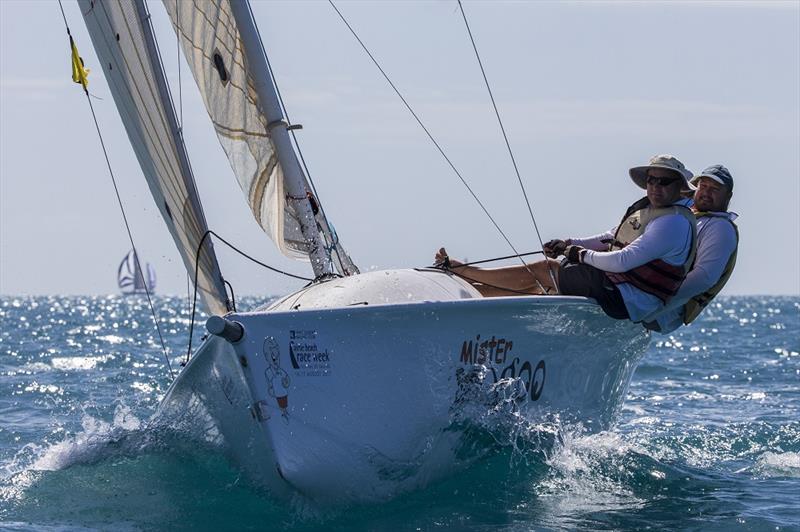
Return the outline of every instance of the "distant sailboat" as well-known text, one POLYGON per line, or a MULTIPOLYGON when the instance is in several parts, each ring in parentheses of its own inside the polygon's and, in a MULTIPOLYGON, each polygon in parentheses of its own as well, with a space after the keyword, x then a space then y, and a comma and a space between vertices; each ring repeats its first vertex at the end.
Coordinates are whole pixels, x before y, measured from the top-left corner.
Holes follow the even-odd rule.
POLYGON ((144 269, 140 271, 140 263, 135 249, 132 249, 122 260, 118 268, 117 277, 118 287, 124 295, 152 293, 156 287, 156 277, 155 270, 151 264, 147 263, 144 265, 144 269))

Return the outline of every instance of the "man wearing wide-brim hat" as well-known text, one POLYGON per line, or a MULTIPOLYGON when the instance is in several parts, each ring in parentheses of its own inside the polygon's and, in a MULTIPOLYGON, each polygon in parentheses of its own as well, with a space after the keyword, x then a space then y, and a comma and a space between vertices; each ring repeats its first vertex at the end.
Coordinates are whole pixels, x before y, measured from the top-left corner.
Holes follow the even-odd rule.
MULTIPOLYGON (((688 181, 693 174, 673 155, 658 155, 651 158, 647 165, 631 168, 628 173, 635 184, 646 191, 646 196, 629 207, 618 226, 610 231, 587 238, 569 239, 563 253, 566 259, 559 268, 559 292, 566 295, 580 295, 595 298, 610 317, 627 318, 639 323, 646 317, 661 309, 677 292, 693 261, 695 250, 695 219, 683 194, 692 189, 688 181)), ((555 255, 563 245, 552 241, 544 246, 549 255, 555 255)))
POLYGON ((664 309, 647 318, 648 327, 666 334, 673 331, 682 325, 691 323, 722 289, 732 274, 736 261, 739 237, 737 228, 734 222, 738 215, 727 210, 733 191, 733 178, 729 170, 723 166, 718 164, 708 167, 690 181, 696 188, 692 209, 697 219, 697 250, 695 263, 677 293, 667 304, 664 309))
POLYGON ((592 237, 550 241, 544 245, 544 253, 552 259, 564 254, 564 261, 547 260, 524 266, 492 269, 479 269, 448 260, 444 247, 437 253, 436 262, 449 264, 453 272, 478 283, 476 287, 485 295, 512 295, 522 293, 541 293, 536 287, 542 287, 547 294, 555 291, 550 279, 557 282, 558 294, 593 297, 610 317, 638 322, 664 308, 665 303, 676 293, 691 265, 695 250, 695 218, 682 194, 692 188, 688 182, 692 175, 678 159, 670 155, 657 155, 647 165, 630 168, 629 175, 636 185, 646 190, 646 196, 632 205, 616 228, 592 237))

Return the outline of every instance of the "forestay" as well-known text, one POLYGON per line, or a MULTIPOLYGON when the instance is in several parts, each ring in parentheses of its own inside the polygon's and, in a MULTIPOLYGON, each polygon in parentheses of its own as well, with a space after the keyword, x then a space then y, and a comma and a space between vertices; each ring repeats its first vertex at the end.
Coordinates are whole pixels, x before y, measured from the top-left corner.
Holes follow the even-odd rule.
MULTIPOLYGON (((264 103, 259 101, 252 72, 248 71, 246 45, 242 38, 242 31, 234 17, 228 0, 206 0, 194 2, 179 2, 175 0, 165 0, 164 4, 182 44, 183 50, 219 139, 256 220, 285 256, 297 259, 307 259, 310 251, 309 243, 302 233, 298 210, 294 207, 297 201, 306 201, 306 197, 291 198, 287 192, 284 180, 284 170, 281 166, 275 144, 270 136, 270 123, 264 103)), ((347 275, 359 272, 339 243, 335 233, 328 225, 321 211, 317 211, 314 216, 318 230, 324 239, 328 254, 339 272, 347 275)), ((293 151, 287 159, 293 165, 299 165, 293 151)), ((305 190, 310 191, 306 181, 305 190)))
MULTIPOLYGON (((142 0, 126 0, 111 2, 79 0, 80 7, 119 112, 151 192, 181 255, 187 271, 194 277, 196 253, 201 240, 208 228, 197 193, 194 180, 183 143, 180 139, 179 129, 159 60, 146 9, 142 0)), ((196 284, 208 311, 215 314, 224 314, 228 309, 224 283, 211 242, 207 239, 200 256, 196 284)))

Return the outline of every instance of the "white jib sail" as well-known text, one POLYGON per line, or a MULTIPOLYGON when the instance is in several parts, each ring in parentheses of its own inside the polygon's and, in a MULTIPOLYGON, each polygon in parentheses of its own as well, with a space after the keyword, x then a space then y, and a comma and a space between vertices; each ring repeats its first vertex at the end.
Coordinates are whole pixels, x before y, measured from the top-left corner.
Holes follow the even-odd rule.
MULTIPOLYGON (((208 229, 184 146, 179 136, 177 120, 168 92, 166 81, 157 54, 145 6, 142 0, 93 1, 78 0, 89 32, 115 102, 153 197, 167 225, 190 276, 194 278, 197 249, 203 236, 208 229)), ((197 287, 208 312, 224 315, 228 309, 225 287, 211 242, 207 237, 200 256, 197 281, 197 287)))
MULTIPOLYGON (((302 233, 298 214, 286 191, 283 172, 269 132, 268 120, 259 104, 252 76, 248 69, 242 36, 235 20, 228 0, 164 0, 164 4, 182 44, 183 50, 219 139, 256 220, 285 256, 297 259, 308 259, 309 245, 302 233)), ((347 254, 319 211, 315 216, 318 228, 326 242, 331 258, 337 270, 344 274, 359 273, 347 254)))

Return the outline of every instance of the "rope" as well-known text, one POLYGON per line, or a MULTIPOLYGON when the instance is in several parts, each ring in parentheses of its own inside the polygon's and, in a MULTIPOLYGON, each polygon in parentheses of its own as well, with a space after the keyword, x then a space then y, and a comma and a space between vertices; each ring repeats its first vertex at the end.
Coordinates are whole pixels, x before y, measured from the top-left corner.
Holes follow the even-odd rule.
MULTIPOLYGON (((446 257, 444 262, 435 264, 433 268, 448 272, 474 283, 505 291, 527 295, 536 295, 526 291, 522 291, 491 284, 471 278, 466 275, 455 270, 459 268, 503 260, 513 258, 540 254, 544 254, 543 250, 514 255, 511 255, 469 262, 455 266, 451 265, 448 257, 446 257)), ((538 279, 534 275, 536 283, 545 295, 550 291, 544 287, 538 279)))
MULTIPOLYGON (((146 293, 148 303, 164 356, 171 378, 174 378, 174 373, 170 361, 151 296, 150 289, 145 281, 143 272, 127 217, 108 154, 106 147, 91 99, 87 88, 84 87, 84 91, 92 116, 110 176, 131 246, 134 250, 140 277, 146 293)), ((67 32, 70 39, 70 48, 73 41, 63 8, 61 0, 58 1, 67 32)))
MULTIPOLYGON (((497 106, 480 56, 472 33, 463 7, 461 0, 457 0, 475 55, 477 60, 496 116, 520 187, 522 191, 539 243, 543 248, 543 241, 539 231, 525 187, 521 178, 520 172, 497 106)), ((555 287, 556 281, 554 273, 550 264, 548 262, 548 270, 555 287)))
POLYGON ((506 256, 470 262, 462 264, 455 267, 471 266, 473 265, 486 263, 499 261, 517 257, 521 257, 539 254, 544 254, 544 251, 537 251, 529 252, 517 255, 508 255, 506 256))
POLYGON ((223 279, 224 284, 230 289, 231 295, 231 303, 232 301, 233 312, 237 312, 235 295, 233 287, 228 281, 223 279))
MULTIPOLYGON (((199 273, 199 259, 201 250, 204 243, 208 236, 212 235, 231 249, 244 257, 261 266, 271 271, 293 278, 306 281, 313 281, 313 279, 308 278, 287 272, 268 265, 258 260, 242 251, 212 230, 207 230, 203 235, 197 247, 195 261, 194 286, 191 317, 187 352, 185 360, 182 365, 187 364, 191 357, 192 342, 194 325, 196 313, 197 293, 198 288, 197 281, 199 273)), ((223 279, 223 282, 231 289, 231 293, 234 298, 232 285, 223 279)), ((235 310, 235 298, 234 300, 234 312, 235 310)))
POLYGON ((328 0, 330 4, 340 18, 383 76, 436 148, 447 163, 463 184, 503 238, 529 272, 536 280, 536 277, 521 257, 519 253, 506 235, 456 167, 405 98, 396 86, 392 81, 367 47, 334 3, 333 0, 328 0))
POLYGON ((229 242, 212 230, 207 230, 203 237, 204 240, 209 233, 228 246, 229 248, 255 263, 271 271, 296 279, 306 281, 313 281, 314 279, 290 273, 268 265, 245 253, 229 242))

